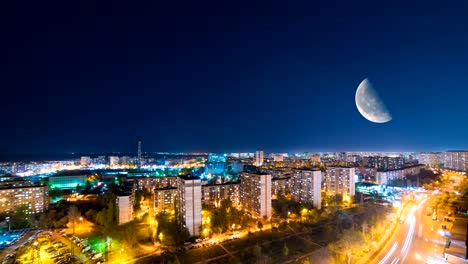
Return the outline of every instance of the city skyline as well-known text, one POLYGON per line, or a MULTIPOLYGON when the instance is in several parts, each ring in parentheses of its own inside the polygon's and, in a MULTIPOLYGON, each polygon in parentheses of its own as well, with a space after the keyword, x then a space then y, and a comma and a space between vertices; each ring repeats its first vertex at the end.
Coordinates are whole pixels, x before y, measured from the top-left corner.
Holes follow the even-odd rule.
POLYGON ((16 3, 5 9, 2 37, 0 131, 0 258, 2 263, 82 264, 89 263, 225 263, 354 264, 457 263, 468 260, 468 141, 467 132, 468 64, 468 1, 456 5, 438 1, 276 1, 147 1, 119 3, 47 2, 16 3))
POLYGON ((5 32, 6 42, 1 44, 8 52, 4 61, 5 87, 11 87, 3 96, 3 106, 0 113, 4 118, 0 138, 0 154, 31 153, 133 152, 138 138, 144 141, 146 151, 190 152, 247 151, 261 148, 267 151, 400 150, 426 151, 468 148, 468 141, 464 138, 466 110, 462 107, 468 94, 465 62, 468 52, 462 48, 468 39, 463 26, 468 21, 461 8, 393 3, 393 7, 385 8, 376 3, 345 3, 334 6, 324 3, 306 3, 229 6, 225 4, 176 6, 169 3, 156 3, 146 6, 116 6, 71 7, 66 4, 47 7, 39 4, 21 8, 11 14, 16 22, 11 31, 5 32), (356 109, 354 95, 359 84, 365 77, 369 79, 392 114, 393 120, 384 124, 374 124, 365 120, 356 109), (66 16, 61 15, 61 9, 71 12, 66 16))

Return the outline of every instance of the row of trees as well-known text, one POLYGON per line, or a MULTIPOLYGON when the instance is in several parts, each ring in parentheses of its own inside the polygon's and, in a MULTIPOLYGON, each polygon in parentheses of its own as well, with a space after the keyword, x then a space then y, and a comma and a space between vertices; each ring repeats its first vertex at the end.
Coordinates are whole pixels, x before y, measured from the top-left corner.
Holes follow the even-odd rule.
POLYGON ((176 218, 166 213, 161 213, 156 216, 157 226, 157 236, 159 240, 162 244, 169 245, 174 245, 183 243, 189 239, 190 235, 187 229, 181 228, 176 222, 176 218))
POLYGON ((385 217, 385 208, 377 206, 367 206, 369 207, 362 208, 355 212, 351 210, 343 211, 337 211, 334 216, 335 222, 335 226, 329 230, 333 235, 335 237, 339 237, 340 239, 328 245, 328 249, 336 263, 350 263, 362 257, 369 252, 373 241, 379 241, 386 231, 390 223, 385 217))
MULTIPOLYGON (((312 222, 318 221, 320 217, 320 212, 316 209, 310 204, 297 202, 282 195, 279 195, 276 200, 272 200, 272 207, 274 212, 274 216, 282 219, 286 219, 291 216, 300 216, 312 222)), ((331 204, 331 202, 334 198, 334 196, 328 196, 331 204)), ((341 196, 337 199, 342 199, 341 196)))
POLYGON ((244 211, 240 210, 234 206, 231 200, 225 199, 220 204, 219 208, 213 208, 208 206, 204 206, 203 209, 204 216, 203 216, 206 220, 202 226, 202 230, 209 230, 209 233, 213 232, 218 233, 222 233, 226 232, 230 230, 248 227, 252 221, 252 217, 244 211))

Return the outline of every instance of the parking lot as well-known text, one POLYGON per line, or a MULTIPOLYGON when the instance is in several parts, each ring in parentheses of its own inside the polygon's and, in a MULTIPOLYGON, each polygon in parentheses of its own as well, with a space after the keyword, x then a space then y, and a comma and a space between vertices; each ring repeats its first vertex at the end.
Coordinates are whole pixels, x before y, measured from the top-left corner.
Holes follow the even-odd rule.
MULTIPOLYGON (((39 261, 44 264, 61 264, 70 263, 74 264, 89 263, 105 263, 105 259, 103 258, 102 254, 91 249, 86 240, 82 240, 63 231, 58 232, 52 231, 33 231, 32 235, 16 247, 14 248, 6 248, 10 249, 8 254, 3 257, 2 264, 17 263, 34 263, 39 261)), ((25 235, 25 232, 16 232, 2 236, 1 240, 12 245, 20 238, 25 235)))
POLYGON ((94 251, 91 247, 87 240, 83 240, 73 235, 62 230, 63 231, 58 232, 54 234, 54 238, 61 241, 69 246, 73 250, 74 254, 78 257, 84 262, 90 260, 94 263, 105 263, 104 256, 99 252, 94 251))

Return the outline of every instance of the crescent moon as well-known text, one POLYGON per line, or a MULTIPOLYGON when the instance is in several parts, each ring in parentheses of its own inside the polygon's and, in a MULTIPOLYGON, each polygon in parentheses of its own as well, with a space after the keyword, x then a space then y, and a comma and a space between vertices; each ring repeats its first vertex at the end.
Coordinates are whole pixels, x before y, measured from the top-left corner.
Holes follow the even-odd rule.
POLYGON ((389 122, 392 118, 384 103, 380 98, 377 92, 373 88, 371 83, 370 83, 367 78, 361 82, 356 91, 355 100, 357 108, 361 115, 368 120, 375 123, 384 123, 389 122))

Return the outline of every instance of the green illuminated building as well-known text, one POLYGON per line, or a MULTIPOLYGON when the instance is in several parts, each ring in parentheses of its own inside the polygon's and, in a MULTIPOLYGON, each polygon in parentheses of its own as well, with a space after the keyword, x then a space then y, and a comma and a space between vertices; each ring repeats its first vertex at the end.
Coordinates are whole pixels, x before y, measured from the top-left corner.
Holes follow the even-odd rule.
POLYGON ((87 180, 87 176, 88 175, 85 174, 81 175, 56 175, 49 177, 49 186, 50 190, 58 190, 75 189, 78 185, 83 186, 85 186, 87 180))

